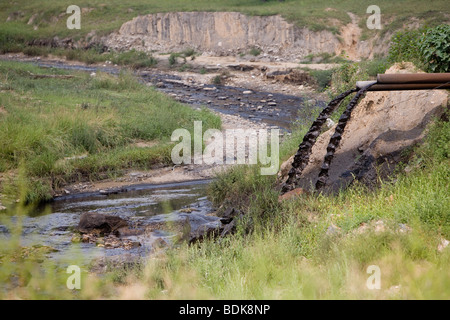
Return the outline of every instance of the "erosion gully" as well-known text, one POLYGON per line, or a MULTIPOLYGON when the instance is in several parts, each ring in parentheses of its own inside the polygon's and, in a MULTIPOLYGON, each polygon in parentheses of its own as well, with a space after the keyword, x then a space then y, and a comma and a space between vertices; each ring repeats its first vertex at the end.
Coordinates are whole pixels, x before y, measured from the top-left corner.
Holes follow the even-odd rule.
MULTIPOLYGON (((126 192, 108 194, 94 193, 81 193, 55 198, 53 202, 37 209, 24 219, 21 242, 22 246, 44 245, 56 249, 47 255, 48 259, 71 264, 75 261, 82 263, 112 259, 129 261, 149 254, 157 248, 173 245, 177 232, 167 226, 189 224, 191 232, 204 227, 217 228, 220 224, 219 218, 211 214, 214 210, 206 195, 206 187, 211 180, 198 180, 186 182, 152 185, 135 185, 124 188, 126 192), (121 247, 106 249, 90 243, 72 243, 72 237, 80 217, 83 212, 94 212, 120 216, 135 226, 151 226, 151 232, 127 237, 141 245, 130 249, 125 249, 121 247)), ((244 94, 248 89, 235 87, 183 82, 180 77, 156 71, 142 71, 137 73, 142 82, 153 84, 159 90, 179 101, 196 107, 205 106, 217 112, 238 115, 244 118, 289 132, 292 124, 299 116, 299 112, 304 104, 304 99, 300 97, 275 93, 254 91, 250 94, 244 94)), ((59 62, 33 62, 42 67, 91 72, 105 72, 118 75, 121 69, 114 67, 99 67, 68 64, 59 62)), ((7 225, 0 225, 0 237, 8 237, 10 233, 7 225)), ((324 106, 324 102, 318 102, 318 106, 324 106)))

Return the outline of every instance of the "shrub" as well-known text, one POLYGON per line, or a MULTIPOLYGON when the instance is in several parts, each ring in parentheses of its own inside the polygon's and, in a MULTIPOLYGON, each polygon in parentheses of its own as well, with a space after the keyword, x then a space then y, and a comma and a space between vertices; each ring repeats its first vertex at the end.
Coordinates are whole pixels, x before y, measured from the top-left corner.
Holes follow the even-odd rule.
POLYGON ((259 49, 255 47, 254 47, 250 49, 249 54, 254 56, 258 56, 260 55, 262 51, 259 49))
MULTIPOLYGON (((369 80, 369 76, 366 69, 359 63, 345 63, 335 69, 331 77, 331 85, 327 91, 330 98, 334 98, 336 95, 348 90, 354 88, 357 81, 369 80)), ((344 110, 345 106, 350 102, 352 96, 347 96, 341 103, 338 109, 333 114, 331 117, 332 120, 337 121, 339 117, 344 110)))
POLYGON ((223 84, 223 80, 221 75, 217 75, 213 77, 211 81, 213 83, 211 84, 217 85, 221 85, 223 84))
POLYGON ((111 60, 114 63, 120 65, 126 65, 136 69, 139 68, 152 67, 157 64, 157 60, 153 56, 141 51, 133 49, 132 50, 120 53, 114 56, 111 60))
POLYGON ((423 69, 428 72, 448 72, 450 69, 450 25, 440 25, 433 28, 423 28, 411 31, 401 31, 396 33, 391 40, 392 43, 389 52, 388 58, 389 62, 397 62, 408 61, 412 62, 418 67, 423 69))
POLYGON ((340 93, 355 87, 356 82, 359 81, 368 80, 369 77, 366 70, 357 63, 344 63, 338 68, 333 72, 332 79, 332 91, 335 93, 340 93))
POLYGON ((180 53, 182 56, 187 57, 193 57, 197 54, 195 50, 191 48, 187 48, 189 49, 186 49, 180 53))
POLYGON ((315 80, 318 86, 318 90, 320 91, 324 91, 325 89, 331 85, 331 81, 334 70, 335 69, 331 69, 329 70, 310 70, 310 72, 309 72, 311 75, 315 80))
POLYGON ((426 67, 427 71, 432 72, 450 72, 450 25, 441 25, 430 29, 425 33, 422 36, 419 42, 418 50, 420 54, 422 62, 426 67))
POLYGON ((229 72, 230 71, 223 71, 218 75, 217 75, 211 79, 211 83, 215 85, 224 85, 227 79, 231 76, 229 72))
POLYGON ((418 30, 413 30, 399 31, 392 37, 391 41, 391 45, 389 49, 388 60, 392 63, 406 61, 412 62, 418 66, 421 64, 420 58, 420 54, 417 45, 421 35, 423 28, 418 30))
POLYGON ((374 77, 376 77, 378 73, 379 74, 384 74, 390 65, 390 64, 387 59, 383 58, 379 59, 375 59, 371 61, 366 61, 361 63, 361 66, 369 76, 374 77))
POLYGON ((175 66, 173 65, 177 64, 177 58, 181 58, 184 60, 184 64, 188 63, 187 62, 187 58, 190 57, 191 57, 191 62, 193 59, 194 61, 197 54, 194 49, 188 48, 181 52, 174 52, 170 54, 169 59, 168 61, 170 66, 175 66))
POLYGON ((23 53, 29 56, 42 56, 47 57, 48 55, 48 48, 44 47, 32 46, 28 46, 23 49, 23 53))

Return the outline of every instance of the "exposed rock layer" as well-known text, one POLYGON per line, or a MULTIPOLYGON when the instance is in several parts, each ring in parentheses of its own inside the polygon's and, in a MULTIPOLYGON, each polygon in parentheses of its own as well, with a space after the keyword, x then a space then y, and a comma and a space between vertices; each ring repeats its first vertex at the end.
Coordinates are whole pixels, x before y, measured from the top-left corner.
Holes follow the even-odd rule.
MULTIPOLYGON (((373 43, 369 41, 361 42, 357 41, 361 33, 357 23, 357 17, 352 17, 352 23, 342 27, 341 38, 331 32, 326 30, 314 32, 306 28, 301 28, 284 20, 280 15, 268 16, 248 16, 235 12, 173 12, 169 13, 161 13, 139 16, 123 24, 118 32, 111 35, 106 42, 107 46, 118 49, 126 49, 135 48, 141 50, 167 52, 178 51, 188 48, 193 48, 202 52, 210 52, 216 54, 226 54, 242 52, 252 47, 258 47, 265 53, 299 58, 309 54, 325 53, 338 54, 345 52, 355 58, 363 54, 367 57, 373 55, 373 43)), ((376 51, 384 50, 384 48, 377 47, 376 51)))

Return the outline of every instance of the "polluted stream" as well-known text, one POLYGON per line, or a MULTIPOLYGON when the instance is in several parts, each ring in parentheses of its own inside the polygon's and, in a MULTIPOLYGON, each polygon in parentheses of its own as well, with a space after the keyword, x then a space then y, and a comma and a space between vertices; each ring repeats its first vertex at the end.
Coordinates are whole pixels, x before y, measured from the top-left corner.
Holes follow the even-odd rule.
MULTIPOLYGON (((206 228, 217 229, 221 223, 218 217, 213 215, 214 210, 206 196, 206 187, 211 180, 199 180, 194 181, 153 185, 139 185, 131 186, 119 193, 104 194, 97 192, 64 196, 57 198, 51 203, 31 211, 21 222, 22 228, 20 243, 23 247, 44 246, 50 247, 52 252, 46 254, 47 259, 57 262, 65 262, 69 264, 74 261, 78 263, 87 264, 92 261, 108 261, 124 263, 147 256, 157 249, 169 247, 177 243, 181 232, 188 224, 190 232, 194 233, 200 228, 206 228), (144 231, 133 235, 127 235, 119 237, 137 245, 126 248, 121 245, 106 247, 100 243, 87 243, 73 240, 78 234, 76 230, 82 213, 97 213, 120 217, 128 222, 131 230, 137 230, 144 231)), ((7 225, 0 225, 0 235, 7 239, 11 232, 7 225)))
MULTIPOLYGON (((115 194, 90 193, 69 195, 57 198, 44 209, 36 209, 28 216, 24 218, 21 241, 22 246, 44 245, 55 249, 46 256, 51 260, 62 261, 79 260, 87 262, 97 259, 119 257, 127 261, 146 256, 157 248, 168 247, 176 243, 182 229, 188 226, 191 234, 198 230, 217 229, 221 224, 219 217, 213 216, 214 209, 206 196, 206 189, 210 180, 202 180, 158 185, 137 185, 128 187, 122 192, 115 194), (80 242, 74 243, 73 239, 81 214, 88 212, 117 216, 128 221, 131 228, 144 229, 145 233, 123 236, 133 245, 126 249, 122 246, 111 246, 107 249, 102 243, 88 243, 80 242)), ((219 113, 238 115, 256 123, 264 123, 270 127, 276 127, 286 132, 290 131, 292 123, 299 117, 299 113, 308 114, 307 110, 303 110, 304 98, 282 94, 252 91, 242 88, 218 85, 186 83, 180 77, 155 71, 143 71, 136 73, 142 81, 171 96, 176 100, 196 107, 205 106, 219 113)), ((90 72, 105 72, 118 75, 121 68, 111 67, 97 67, 67 64, 59 62, 34 62, 41 67, 90 72)), ((0 225, 0 236, 8 238, 10 232, 7 226, 0 225)), ((319 101, 315 107, 324 107, 324 103, 319 101)))

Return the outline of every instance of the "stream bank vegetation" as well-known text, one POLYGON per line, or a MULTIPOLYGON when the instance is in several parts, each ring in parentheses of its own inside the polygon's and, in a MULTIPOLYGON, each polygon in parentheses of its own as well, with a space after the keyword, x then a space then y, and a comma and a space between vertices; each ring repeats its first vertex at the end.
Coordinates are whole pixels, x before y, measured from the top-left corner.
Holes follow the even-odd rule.
MULTIPOLYGON (((444 239, 450 239, 450 204, 448 180, 450 173, 450 123, 445 119, 437 119, 429 128, 425 142, 410 150, 410 162, 401 167, 392 181, 381 181, 378 189, 369 189, 358 183, 334 196, 312 194, 279 203, 275 176, 260 176, 257 166, 237 166, 229 172, 221 175, 212 184, 209 191, 210 199, 218 205, 227 203, 244 213, 235 234, 219 239, 208 239, 197 245, 184 244, 158 253, 143 263, 130 267, 117 267, 100 278, 88 272, 87 266, 83 267, 81 290, 67 290, 66 283, 67 275, 64 268, 45 261, 46 248, 24 248, 19 245, 20 223, 15 223, 10 240, 2 246, 0 282, 7 287, 0 290, 0 297, 18 299, 58 298, 67 299, 125 298, 130 299, 448 299, 450 295, 450 247, 444 245, 444 239), (382 288, 372 290, 367 287, 369 265, 380 267, 382 288)), ((281 160, 287 159, 297 146, 288 140, 282 147, 281 160)), ((16 213, 19 219, 27 208, 19 206, 16 213)), ((302 136, 301 130, 295 133, 295 141, 302 136)))
MULTIPOLYGON (((380 181, 378 189, 370 189, 357 183, 336 195, 311 194, 280 203, 276 189, 276 177, 260 175, 257 166, 239 166, 220 176, 209 187, 209 197, 217 206, 234 207, 244 214, 234 235, 224 238, 208 240, 197 246, 184 246, 170 251, 161 258, 149 260, 148 264, 136 274, 124 280, 125 295, 135 289, 145 291, 145 298, 160 299, 368 299, 447 299, 450 295, 450 272, 447 267, 450 260, 450 247, 445 248, 445 239, 450 239, 450 202, 448 180, 450 172, 450 123, 445 116, 429 126, 427 137, 423 143, 409 150, 409 164, 400 165, 395 177, 389 181, 380 181), (381 273, 381 290, 370 290, 367 286, 368 266, 379 266, 381 273)), ((286 142, 281 149, 281 160, 285 160, 297 150, 295 142, 304 134, 300 129, 295 131, 292 140, 286 142)))
POLYGON ((185 128, 192 131, 194 120, 203 121, 203 128, 221 128, 220 118, 205 109, 195 110, 188 106, 181 104, 138 81, 131 71, 124 70, 117 76, 102 73, 90 74, 83 72, 72 72, 38 67, 31 64, 14 62, 0 62, 0 171, 3 175, 3 182, 10 187, 15 185, 14 178, 19 167, 23 166, 28 180, 29 192, 26 198, 27 202, 39 202, 51 199, 55 191, 67 184, 83 181, 96 180, 118 176, 130 169, 148 169, 155 166, 171 164, 170 152, 173 145, 170 141, 171 133, 178 128, 185 128), (136 142, 148 142, 152 147, 140 147, 136 142))

